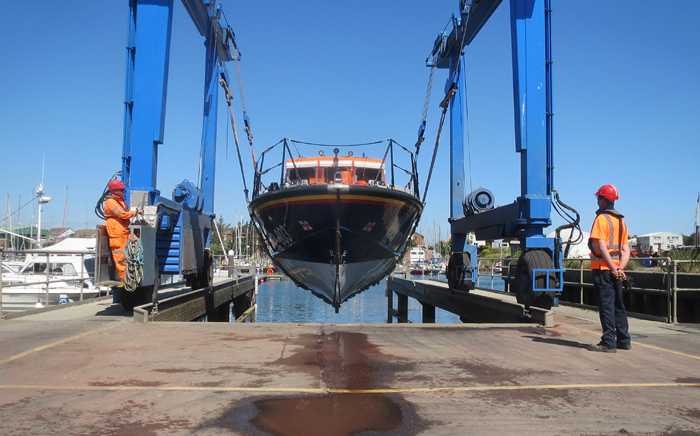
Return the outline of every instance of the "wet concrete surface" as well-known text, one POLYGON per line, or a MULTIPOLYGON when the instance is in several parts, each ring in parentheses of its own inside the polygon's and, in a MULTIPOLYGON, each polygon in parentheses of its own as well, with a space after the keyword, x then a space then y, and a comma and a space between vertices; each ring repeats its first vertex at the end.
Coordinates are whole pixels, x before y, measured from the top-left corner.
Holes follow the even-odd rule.
POLYGON ((589 352, 585 346, 598 341, 600 333, 596 312, 560 307, 555 312, 556 327, 546 328, 529 325, 333 325, 303 324, 137 323, 106 301, 97 316, 84 313, 58 318, 53 314, 0 321, 0 434, 5 435, 387 435, 700 435, 700 337, 698 329, 632 320, 633 349, 612 354, 589 352))

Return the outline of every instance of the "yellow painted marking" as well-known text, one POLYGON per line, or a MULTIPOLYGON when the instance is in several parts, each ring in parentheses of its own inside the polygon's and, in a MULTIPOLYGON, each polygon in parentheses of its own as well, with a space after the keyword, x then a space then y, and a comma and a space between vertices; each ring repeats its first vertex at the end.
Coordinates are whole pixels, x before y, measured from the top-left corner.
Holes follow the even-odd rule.
POLYGON ((234 387, 185 387, 177 386, 173 387, 143 386, 62 386, 40 385, 0 385, 0 389, 21 389, 44 390, 94 391, 193 391, 218 392, 222 391, 241 392, 278 392, 323 394, 329 391, 317 388, 258 388, 234 387))
POLYGON ((566 389, 618 388, 643 387, 700 387, 700 383, 610 383, 608 384, 580 384, 558 385, 534 385, 512 386, 478 386, 456 387, 430 388, 395 388, 383 389, 359 390, 327 389, 328 393, 370 393, 374 394, 381 393, 409 393, 432 392, 453 392, 476 391, 493 391, 516 390, 566 389))
MULTIPOLYGON (((671 350, 658 347, 642 343, 636 341, 632 343, 634 347, 639 346, 664 352, 678 355, 694 359, 700 360, 700 356, 694 355, 689 354, 671 350)), ((601 334, 598 332, 593 332, 577 327, 572 327, 585 333, 597 336, 601 334)))
POLYGON ((0 361, 0 365, 20 358, 36 352, 38 352, 64 343, 73 340, 92 334, 102 332, 114 328, 120 324, 114 324, 104 328, 96 330, 89 331, 78 335, 67 338, 48 344, 14 355, 6 359, 0 361))
POLYGON ((212 387, 186 387, 176 386, 172 387, 126 386, 61 386, 39 385, 0 385, 0 389, 62 390, 75 391, 188 391, 211 392, 271 392, 323 394, 327 393, 336 394, 375 394, 408 393, 458 392, 481 391, 501 391, 559 389, 589 389, 612 388, 644 388, 667 387, 700 387, 700 383, 603 383, 599 384, 534 385, 512 386, 474 386, 431 388, 396 388, 357 390, 345 389, 283 388, 212 387))

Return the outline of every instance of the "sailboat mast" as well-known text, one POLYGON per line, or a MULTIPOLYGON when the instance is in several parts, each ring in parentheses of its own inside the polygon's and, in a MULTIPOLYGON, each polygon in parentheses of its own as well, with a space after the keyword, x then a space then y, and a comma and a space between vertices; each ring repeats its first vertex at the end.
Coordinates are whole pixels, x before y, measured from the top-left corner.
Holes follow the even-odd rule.
POLYGON ((696 222, 694 238, 694 243, 695 247, 700 246, 700 194, 699 192, 696 207, 696 222))

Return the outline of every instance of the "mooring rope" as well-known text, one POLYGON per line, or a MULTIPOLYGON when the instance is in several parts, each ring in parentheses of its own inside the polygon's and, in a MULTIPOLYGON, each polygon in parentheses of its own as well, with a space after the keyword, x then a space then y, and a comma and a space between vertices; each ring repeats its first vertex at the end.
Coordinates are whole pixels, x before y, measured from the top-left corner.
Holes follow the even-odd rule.
POLYGON ((127 262, 124 280, 126 290, 132 292, 136 289, 143 279, 143 248, 139 238, 133 237, 128 240, 124 250, 125 257, 127 262))

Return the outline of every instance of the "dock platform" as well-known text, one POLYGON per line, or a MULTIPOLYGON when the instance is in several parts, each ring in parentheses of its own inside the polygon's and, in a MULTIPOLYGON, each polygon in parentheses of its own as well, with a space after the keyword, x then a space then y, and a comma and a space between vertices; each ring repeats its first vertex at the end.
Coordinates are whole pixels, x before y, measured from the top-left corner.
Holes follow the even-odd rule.
POLYGON ((634 335, 632 350, 613 353, 588 352, 586 345, 599 341, 600 329, 597 312, 569 307, 554 307, 552 327, 531 324, 375 324, 371 325, 139 322, 107 298, 87 304, 0 321, 0 435, 48 434, 55 435, 342 435, 365 434, 390 435, 649 435, 700 435, 700 329, 630 318, 630 332, 634 335))

